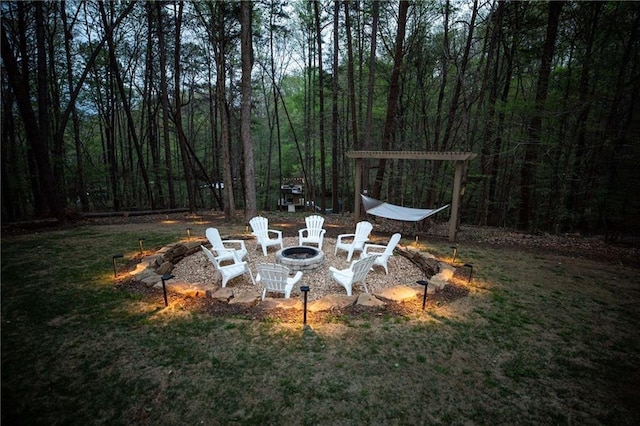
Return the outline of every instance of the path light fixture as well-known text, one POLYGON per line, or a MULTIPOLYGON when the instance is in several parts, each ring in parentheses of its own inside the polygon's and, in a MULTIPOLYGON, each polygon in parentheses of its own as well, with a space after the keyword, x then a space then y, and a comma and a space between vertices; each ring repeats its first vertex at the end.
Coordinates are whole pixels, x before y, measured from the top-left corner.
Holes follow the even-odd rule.
POLYGON ((422 306, 422 310, 426 309, 425 308, 427 298, 427 294, 428 284, 429 284, 427 280, 417 280, 416 283, 424 286, 424 290, 422 306))
POLYGON ((191 235, 191 228, 190 227, 186 228, 186 229, 188 241, 190 241, 191 235))
POLYGON ((163 289, 163 294, 164 298, 165 306, 168 306, 168 302, 166 289, 166 285, 165 281, 174 278, 174 275, 169 274, 165 274, 161 277, 163 289))
POLYGON ((457 246, 453 246, 449 247, 453 250, 452 259, 452 263, 455 263, 455 261, 457 254, 457 246))
POLYGON ((465 263, 463 266, 463 267, 470 268, 470 270, 468 278, 468 283, 470 283, 472 278, 473 270, 473 265, 468 263, 465 263))
POLYGON ((139 249, 141 256, 143 253, 143 246, 144 240, 143 238, 139 238, 139 249))
POLYGON ((114 254, 112 258, 114 274, 114 278, 117 277, 117 270, 116 263, 116 259, 121 258, 123 258, 123 254, 114 254))
POLYGON ((300 289, 304 294, 303 316, 303 324, 306 325, 307 323, 307 297, 309 289, 309 286, 301 286, 300 289))

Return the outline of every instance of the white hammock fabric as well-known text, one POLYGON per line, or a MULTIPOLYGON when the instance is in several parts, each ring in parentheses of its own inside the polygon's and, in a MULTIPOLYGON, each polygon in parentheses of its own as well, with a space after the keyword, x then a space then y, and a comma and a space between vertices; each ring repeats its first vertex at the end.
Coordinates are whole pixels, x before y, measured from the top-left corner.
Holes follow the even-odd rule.
POLYGON ((416 222, 422 220, 443 210, 449 207, 449 204, 436 209, 421 209, 404 207, 395 205, 371 198, 361 194, 363 205, 367 213, 377 216, 395 220, 403 221, 416 222))

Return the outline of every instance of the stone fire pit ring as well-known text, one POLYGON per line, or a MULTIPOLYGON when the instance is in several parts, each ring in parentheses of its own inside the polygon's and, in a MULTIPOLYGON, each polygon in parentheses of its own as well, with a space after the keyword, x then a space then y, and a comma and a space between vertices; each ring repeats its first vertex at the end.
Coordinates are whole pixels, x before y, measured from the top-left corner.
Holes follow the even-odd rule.
POLYGON ((276 254, 276 262, 288 267, 292 271, 311 271, 323 265, 325 256, 323 251, 317 248, 308 246, 295 246, 281 249, 276 254))

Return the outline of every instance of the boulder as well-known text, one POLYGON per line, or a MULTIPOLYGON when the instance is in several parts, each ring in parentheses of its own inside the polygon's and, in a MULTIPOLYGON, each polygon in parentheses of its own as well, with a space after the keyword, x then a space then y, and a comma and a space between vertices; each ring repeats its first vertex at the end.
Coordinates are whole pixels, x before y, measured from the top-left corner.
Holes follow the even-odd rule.
POLYGON ((289 298, 290 299, 282 298, 266 298, 260 302, 259 307, 266 310, 279 309, 288 309, 303 310, 303 305, 302 300, 289 298))
POLYGON ((235 291, 233 298, 229 302, 230 306, 231 305, 239 304, 252 306, 256 305, 261 298, 261 295, 257 291, 253 291, 248 291, 242 292, 235 295, 235 291))
POLYGON ((166 261, 160 265, 156 271, 156 273, 162 276, 172 271, 174 266, 172 262, 166 261))
POLYGON ((307 308, 309 312, 316 312, 325 311, 329 310, 333 308, 343 308, 354 304, 357 299, 357 296, 335 295, 329 295, 317 300, 309 303, 307 308))
POLYGON ((416 297, 416 292, 413 288, 406 285, 399 285, 392 287, 383 289, 373 294, 378 297, 396 302, 400 302, 411 299, 416 297))
POLYGON ((387 304, 373 295, 366 293, 364 293, 359 295, 357 300, 356 303, 358 305, 370 307, 381 307, 386 305, 387 304))
POLYGON ((232 290, 228 288, 221 288, 216 291, 210 290, 209 289, 208 295, 210 292, 210 297, 219 301, 228 302, 233 296, 233 290, 232 290))
POLYGON ((161 276, 153 272, 145 278, 141 280, 138 281, 140 281, 148 287, 150 287, 155 286, 159 282, 161 287, 161 276))

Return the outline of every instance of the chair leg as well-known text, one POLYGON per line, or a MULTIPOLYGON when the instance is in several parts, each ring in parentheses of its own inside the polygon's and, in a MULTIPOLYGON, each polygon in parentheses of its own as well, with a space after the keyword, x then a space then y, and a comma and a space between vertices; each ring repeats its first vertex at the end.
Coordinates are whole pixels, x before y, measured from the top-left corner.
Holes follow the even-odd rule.
POLYGON ((247 266, 247 271, 249 274, 253 285, 255 286, 256 284, 255 280, 252 273, 251 269, 247 266))

